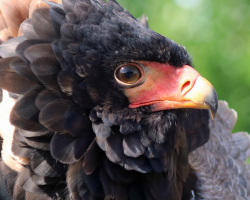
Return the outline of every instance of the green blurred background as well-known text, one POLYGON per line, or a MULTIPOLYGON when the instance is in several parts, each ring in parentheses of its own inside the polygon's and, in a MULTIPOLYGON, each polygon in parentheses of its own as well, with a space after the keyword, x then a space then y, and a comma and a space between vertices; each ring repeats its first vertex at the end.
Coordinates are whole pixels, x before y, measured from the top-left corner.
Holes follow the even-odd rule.
POLYGON ((236 110, 238 114, 238 120, 233 132, 240 131, 246 131, 250 132, 250 0, 224 0, 220 1, 216 0, 117 0, 122 6, 132 13, 135 17, 139 17, 144 13, 149 19, 149 25, 151 29, 169 38, 186 47, 188 51, 192 56, 195 67, 199 73, 210 81, 216 89, 219 99, 227 101, 230 107, 236 110))

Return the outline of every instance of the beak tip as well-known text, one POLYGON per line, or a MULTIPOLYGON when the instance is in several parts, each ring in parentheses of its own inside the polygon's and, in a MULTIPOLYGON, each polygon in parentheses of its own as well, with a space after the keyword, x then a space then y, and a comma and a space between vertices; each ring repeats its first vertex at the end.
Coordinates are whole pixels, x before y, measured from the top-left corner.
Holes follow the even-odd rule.
POLYGON ((212 89, 212 93, 213 94, 209 95, 209 100, 208 98, 207 103, 209 107, 212 119, 214 119, 215 116, 217 112, 218 106, 218 97, 216 92, 214 88, 212 89))
POLYGON ((217 112, 213 112, 211 109, 210 112, 210 113, 213 120, 214 120, 216 113, 217 112))

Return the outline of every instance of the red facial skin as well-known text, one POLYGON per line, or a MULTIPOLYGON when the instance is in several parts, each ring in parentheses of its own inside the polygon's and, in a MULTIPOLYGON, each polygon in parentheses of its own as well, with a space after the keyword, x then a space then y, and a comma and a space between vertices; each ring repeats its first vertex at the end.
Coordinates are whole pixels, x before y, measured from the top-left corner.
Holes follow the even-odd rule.
MULTIPOLYGON (((198 72, 191 67, 187 65, 177 68, 172 66, 168 64, 164 64, 153 62, 139 62, 145 66, 142 70, 142 80, 138 81, 144 81, 144 83, 136 87, 132 88, 126 88, 125 93, 129 100, 131 104, 128 106, 131 108, 136 108, 142 106, 148 105, 163 101, 178 102, 184 101, 189 99, 185 99, 185 94, 191 90, 197 79, 200 76, 198 72)), ((172 105, 169 107, 173 109, 172 105)))

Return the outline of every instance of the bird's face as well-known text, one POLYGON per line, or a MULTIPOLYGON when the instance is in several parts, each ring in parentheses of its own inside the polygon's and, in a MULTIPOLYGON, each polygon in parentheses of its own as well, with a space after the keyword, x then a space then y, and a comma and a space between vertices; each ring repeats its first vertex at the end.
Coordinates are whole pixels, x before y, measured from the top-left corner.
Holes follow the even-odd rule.
POLYGON ((174 109, 185 108, 206 109, 210 109, 213 117, 215 115, 217 108, 217 97, 214 89, 208 81, 199 75, 199 73, 190 66, 186 65, 177 68, 168 64, 165 64, 154 62, 141 61, 136 63, 127 63, 117 68, 114 73, 114 76, 117 82, 123 87, 124 92, 130 103, 129 108, 136 108, 149 105, 152 112, 157 111, 174 109))

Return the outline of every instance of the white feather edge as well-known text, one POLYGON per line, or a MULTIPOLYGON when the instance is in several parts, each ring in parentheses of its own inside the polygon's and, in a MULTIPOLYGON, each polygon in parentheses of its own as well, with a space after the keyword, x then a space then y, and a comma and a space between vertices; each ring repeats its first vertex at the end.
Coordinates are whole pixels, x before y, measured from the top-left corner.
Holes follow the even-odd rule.
POLYGON ((3 90, 3 99, 1 103, 0 104, 0 134, 3 139, 2 149, 1 153, 3 162, 9 167, 13 170, 20 172, 23 168, 23 159, 13 155, 11 148, 12 146, 13 140, 13 136, 15 127, 10 124, 9 119, 10 113, 12 109, 15 104, 15 100, 9 97, 9 95, 7 91, 3 90))

